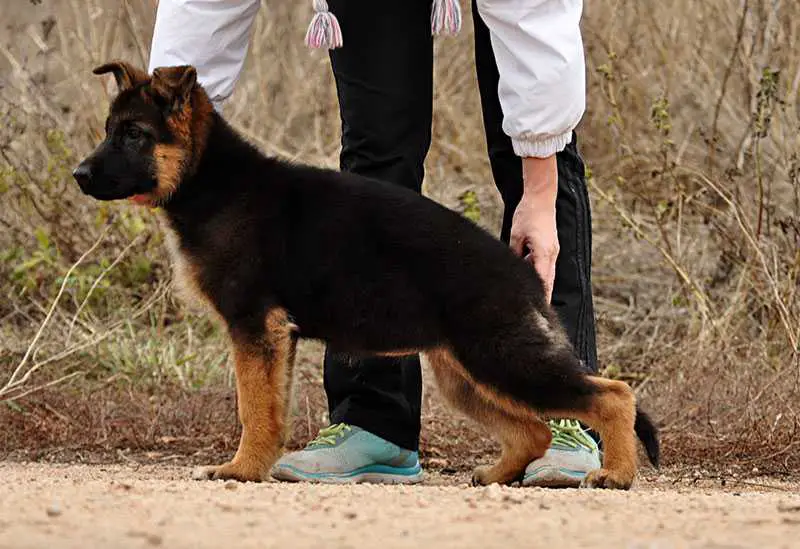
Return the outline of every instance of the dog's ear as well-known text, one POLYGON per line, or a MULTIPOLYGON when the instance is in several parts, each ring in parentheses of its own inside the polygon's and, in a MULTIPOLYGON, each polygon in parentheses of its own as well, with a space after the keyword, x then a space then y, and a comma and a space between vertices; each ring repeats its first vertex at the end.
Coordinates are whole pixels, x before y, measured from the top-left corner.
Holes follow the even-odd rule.
POLYGON ((114 75, 118 88, 120 92, 133 87, 139 84, 146 82, 149 78, 148 74, 144 71, 133 66, 123 61, 115 60, 94 68, 92 72, 97 75, 105 74, 110 72, 114 75))
POLYGON ((153 94, 160 98, 169 111, 172 112, 179 110, 190 100, 192 91, 197 81, 197 76, 196 69, 190 65, 181 65, 183 66, 159 67, 154 69, 150 87, 153 94))

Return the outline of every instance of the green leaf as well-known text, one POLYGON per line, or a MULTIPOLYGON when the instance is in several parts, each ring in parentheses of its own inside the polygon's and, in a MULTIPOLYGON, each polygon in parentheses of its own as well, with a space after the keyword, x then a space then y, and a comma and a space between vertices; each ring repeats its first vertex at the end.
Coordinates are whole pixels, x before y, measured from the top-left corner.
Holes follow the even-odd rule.
POLYGON ((39 244, 40 249, 45 250, 50 250, 50 240, 48 235, 43 228, 37 228, 34 234, 36 239, 39 244))
POLYGON ((466 190, 459 198, 462 209, 462 215, 477 224, 480 220, 481 214, 479 201, 476 193, 472 190, 466 190))
POLYGON ((4 400, 3 402, 8 408, 17 413, 21 413, 25 411, 24 410, 23 407, 19 405, 19 404, 12 400, 4 400))

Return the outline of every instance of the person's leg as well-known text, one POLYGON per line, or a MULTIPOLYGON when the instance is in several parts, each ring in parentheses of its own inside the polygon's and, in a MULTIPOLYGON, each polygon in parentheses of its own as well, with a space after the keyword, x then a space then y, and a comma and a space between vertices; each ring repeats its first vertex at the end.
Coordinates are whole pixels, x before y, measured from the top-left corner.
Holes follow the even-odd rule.
MULTIPOLYGON (((591 372, 597 372, 594 314, 591 287, 591 217, 583 163, 578 151, 574 132, 573 140, 563 151, 557 154, 558 176, 558 191, 556 205, 557 228, 560 250, 556 265, 552 302, 579 357, 591 372)), ((490 32, 478 13, 476 2, 473 0, 473 10, 476 64, 488 153, 495 183, 504 202, 504 212, 500 239, 507 243, 510 236, 512 218, 523 192, 522 167, 521 159, 514 153, 510 139, 502 129, 503 114, 498 96, 499 75, 491 44, 490 32)), ((584 443, 589 452, 571 452, 573 463, 568 464, 576 470, 586 468, 596 462, 594 441, 583 434, 574 422, 551 422, 554 436, 554 448, 561 441, 567 445, 584 443)), ((575 475, 575 479, 551 477, 541 485, 575 485, 583 475, 575 475)), ((545 458, 552 458, 554 453, 549 451, 545 458)))
MULTIPOLYGON (((338 17, 344 38, 344 47, 330 51, 330 57, 338 94, 342 124, 341 169, 388 181, 420 192, 424 174, 423 165, 431 140, 433 81, 433 47, 430 23, 431 0, 412 0, 382 4, 379 9, 366 0, 329 0, 330 9, 338 17)), ((275 478, 298 481, 298 470, 314 462, 316 469, 301 479, 342 481, 357 470, 358 480, 404 481, 402 470, 416 478, 420 475, 416 455, 419 437, 422 382, 419 356, 397 357, 378 357, 355 360, 328 348, 324 359, 324 385, 328 400, 330 421, 335 427, 327 429, 307 449, 314 450, 314 459, 305 460, 306 453, 298 452, 278 463, 295 469, 279 471, 275 478), (389 461, 401 473, 381 476, 374 470, 385 471, 389 461), (332 457, 330 471, 319 451, 321 447, 331 452, 332 457), (342 468, 341 461, 345 442, 348 463, 342 468), (403 451, 387 450, 389 444, 403 451), (331 442, 326 446, 318 444, 319 440, 331 442)))
MULTIPOLYGON (((339 19, 345 39, 344 47, 332 51, 330 57, 336 83, 342 121, 341 169, 385 180, 420 192, 424 173, 423 164, 430 144, 433 84, 432 69, 433 57, 429 0, 417 0, 382 4, 378 10, 368 1, 332 0, 328 4, 339 19)), ((324 377, 331 422, 354 424, 404 448, 417 451, 420 428, 421 372, 418 355, 399 358, 373 358, 352 362, 330 349, 326 352, 324 377)))

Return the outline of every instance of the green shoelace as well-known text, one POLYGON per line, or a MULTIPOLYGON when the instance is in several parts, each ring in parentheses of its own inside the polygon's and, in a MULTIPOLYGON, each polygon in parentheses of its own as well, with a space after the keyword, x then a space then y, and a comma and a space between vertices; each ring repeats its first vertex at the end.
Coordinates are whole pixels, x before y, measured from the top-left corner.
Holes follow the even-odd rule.
POLYGON ((591 451, 597 451, 597 446, 594 440, 587 434, 578 421, 561 419, 562 420, 552 420, 548 422, 550 428, 553 435, 552 445, 560 445, 576 449, 583 447, 591 451))
POLYGON ((342 437, 353 428, 349 425, 344 423, 337 423, 321 429, 318 433, 317 437, 308 443, 307 447, 320 446, 324 445, 335 446, 338 439, 342 437))

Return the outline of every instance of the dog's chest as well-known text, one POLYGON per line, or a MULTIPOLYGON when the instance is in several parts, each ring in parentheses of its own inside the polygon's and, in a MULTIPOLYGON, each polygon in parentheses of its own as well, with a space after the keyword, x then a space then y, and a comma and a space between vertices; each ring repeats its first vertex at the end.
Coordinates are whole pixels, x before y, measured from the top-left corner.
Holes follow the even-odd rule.
POLYGON ((200 270, 193 258, 182 249, 179 235, 165 219, 162 224, 165 236, 165 242, 171 258, 173 273, 173 286, 180 299, 192 308, 196 309, 216 311, 214 305, 202 288, 200 278, 200 270))

